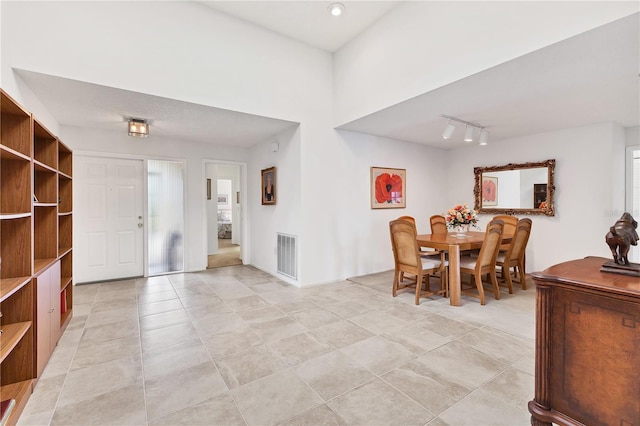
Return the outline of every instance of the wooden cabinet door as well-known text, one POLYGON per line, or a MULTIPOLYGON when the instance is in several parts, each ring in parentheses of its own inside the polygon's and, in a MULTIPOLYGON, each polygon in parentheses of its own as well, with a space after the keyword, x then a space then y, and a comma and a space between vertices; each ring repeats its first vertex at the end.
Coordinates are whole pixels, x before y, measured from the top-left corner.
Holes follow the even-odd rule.
POLYGON ((49 269, 50 277, 50 302, 51 312, 50 325, 51 351, 52 353, 60 337, 60 320, 61 316, 60 301, 60 286, 61 276, 60 269, 61 271, 60 261, 56 261, 49 269))
POLYGON ((36 299, 37 305, 37 328, 37 343, 36 347, 37 353, 37 377, 41 376, 42 371, 48 360, 52 350, 51 345, 50 331, 51 327, 51 306, 50 302, 51 296, 51 283, 49 269, 44 271, 35 279, 37 284, 36 287, 37 295, 36 299))
POLYGON ((42 372, 50 357, 60 336, 60 264, 58 260, 36 277, 36 287, 37 295, 36 299, 37 307, 37 377, 40 377, 42 372))

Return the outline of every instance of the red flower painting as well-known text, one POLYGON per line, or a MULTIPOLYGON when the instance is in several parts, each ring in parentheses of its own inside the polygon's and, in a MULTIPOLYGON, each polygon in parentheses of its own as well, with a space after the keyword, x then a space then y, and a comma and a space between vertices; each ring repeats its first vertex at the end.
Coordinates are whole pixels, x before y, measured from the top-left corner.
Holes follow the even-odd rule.
POLYGON ((394 204, 402 201, 402 177, 396 174, 382 173, 375 178, 375 198, 378 203, 387 203, 394 204))
POLYGON ((482 195, 483 201, 496 202, 497 189, 496 182, 492 179, 483 180, 482 191, 482 195))

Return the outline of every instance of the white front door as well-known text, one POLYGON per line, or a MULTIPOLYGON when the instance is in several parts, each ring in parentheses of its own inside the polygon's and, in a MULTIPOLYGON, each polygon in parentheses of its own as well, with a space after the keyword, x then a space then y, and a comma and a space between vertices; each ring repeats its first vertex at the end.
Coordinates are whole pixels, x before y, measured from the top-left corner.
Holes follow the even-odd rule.
POLYGON ((78 155, 74 157, 74 211, 75 228, 74 237, 74 270, 75 281, 80 283, 140 276, 144 274, 144 218, 143 206, 144 186, 143 161, 78 155))

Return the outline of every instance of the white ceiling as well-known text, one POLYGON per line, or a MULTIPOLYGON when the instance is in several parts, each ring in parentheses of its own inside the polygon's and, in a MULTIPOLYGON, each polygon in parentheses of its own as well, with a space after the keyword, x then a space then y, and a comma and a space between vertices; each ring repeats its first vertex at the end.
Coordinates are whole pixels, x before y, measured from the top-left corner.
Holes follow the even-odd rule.
POLYGON ((640 54, 639 23, 636 15, 587 32, 515 59, 341 126, 343 129, 414 142, 447 149, 463 145, 464 125, 458 125, 453 137, 445 141, 441 136, 447 122, 442 113, 485 126, 490 134, 489 141, 509 139, 521 136, 603 122, 615 122, 625 127, 640 126, 640 54))
MULTIPOLYGON (((452 115, 487 127, 492 141, 600 122, 613 121, 627 127, 640 125, 639 50, 638 16, 593 30, 401 103, 344 125, 339 128, 448 149, 462 145, 462 131, 458 130, 450 140, 444 142, 440 135, 446 123, 441 114, 452 115)), ((247 147, 262 141, 297 123, 231 111, 76 81, 25 70, 16 70, 57 121, 63 125, 116 129, 124 126, 123 117, 152 117, 151 134, 174 138, 247 147)), ((205 1, 201 3, 299 40, 304 43, 331 51, 347 43, 400 2, 345 1, 347 11, 342 17, 351 20, 345 28, 337 27, 326 9, 330 1, 282 2, 278 1, 218 2, 205 1)))
POLYGON ((126 117, 150 119, 150 137, 156 135, 166 138, 235 146, 247 148, 276 135, 286 129, 298 123, 222 109, 156 96, 78 81, 25 70, 15 70, 60 124, 65 125, 126 132, 126 117))
POLYGON ((401 2, 397 1, 298 1, 239 1, 198 1, 202 4, 235 17, 317 48, 334 53, 401 2), (328 6, 338 2, 345 6, 345 11, 338 17, 332 16, 328 11, 328 6))

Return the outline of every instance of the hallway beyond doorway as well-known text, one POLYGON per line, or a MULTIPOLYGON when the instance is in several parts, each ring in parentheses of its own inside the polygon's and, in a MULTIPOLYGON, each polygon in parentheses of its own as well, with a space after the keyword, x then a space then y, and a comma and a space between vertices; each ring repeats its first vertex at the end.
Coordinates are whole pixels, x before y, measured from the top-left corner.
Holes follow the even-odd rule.
POLYGON ((236 244, 232 244, 230 239, 218 239, 218 253, 208 256, 207 269, 216 268, 226 266, 241 265, 242 261, 240 258, 240 246, 236 244))

